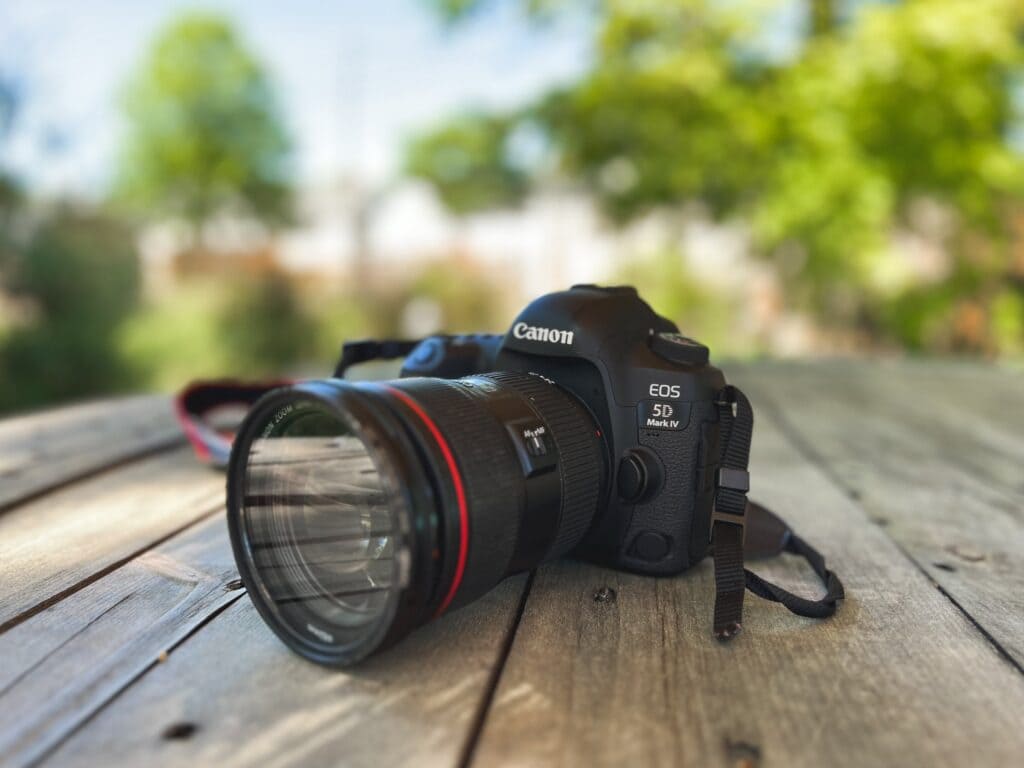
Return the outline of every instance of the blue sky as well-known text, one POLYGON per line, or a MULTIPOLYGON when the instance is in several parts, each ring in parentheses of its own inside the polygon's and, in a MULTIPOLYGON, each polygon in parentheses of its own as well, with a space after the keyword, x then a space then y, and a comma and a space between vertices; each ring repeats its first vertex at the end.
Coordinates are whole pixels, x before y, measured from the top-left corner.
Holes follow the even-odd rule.
POLYGON ((346 0, 331 3, 312 0, 219 0, 200 4, 170 0, 94 0, 88 3, 46 0, 18 3, 0 0, 0 72, 15 71, 25 79, 25 102, 13 135, 0 147, 0 161, 40 193, 102 196, 110 178, 122 125, 116 108, 119 95, 157 30, 176 14, 196 8, 221 11, 235 20, 249 44, 266 63, 276 83, 296 146, 299 177, 306 182, 328 181, 349 172, 380 181, 396 171, 405 137, 462 108, 517 104, 584 71, 590 58, 590 36, 586 20, 579 17, 538 29, 523 20, 509 4, 450 30, 426 9, 426 0, 346 0))

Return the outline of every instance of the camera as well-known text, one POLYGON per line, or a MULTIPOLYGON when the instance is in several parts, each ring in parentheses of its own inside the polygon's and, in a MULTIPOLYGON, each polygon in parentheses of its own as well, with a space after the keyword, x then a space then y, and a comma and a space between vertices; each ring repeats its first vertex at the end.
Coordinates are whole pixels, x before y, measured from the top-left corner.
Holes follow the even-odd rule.
POLYGON ((659 576, 678 575, 703 559, 719 530, 724 558, 716 557, 716 631, 723 637, 738 631, 744 584, 743 553, 750 426, 740 429, 735 401, 721 371, 710 363, 708 347, 682 335, 673 323, 655 313, 631 287, 578 286, 536 299, 518 315, 505 335, 436 336, 416 343, 364 342, 347 345, 334 377, 273 389, 255 404, 238 430, 228 464, 228 524, 238 568, 257 610, 288 646, 307 658, 326 665, 345 666, 394 643, 427 621, 479 598, 506 577, 566 554, 617 569, 659 576), (341 378, 351 363, 405 355, 400 379, 354 383, 341 378))
MULTIPOLYGON (((707 552, 718 448, 717 396, 726 383, 722 372, 709 363, 709 348, 680 334, 676 325, 656 314, 638 295, 634 288, 579 285, 568 291, 547 295, 533 302, 516 318, 506 336, 437 338, 426 340, 407 358, 401 375, 455 377, 485 370, 527 375, 571 394, 588 415, 600 457, 600 480, 595 480, 600 510, 573 554, 603 565, 647 574, 668 575, 679 573, 703 558, 707 552), (454 360, 477 357, 478 371, 450 370, 454 360)), ((529 440, 518 433, 511 436, 521 454, 529 440)), ((517 432, 536 429, 528 419, 517 432)), ((557 457, 552 453, 549 466, 557 466, 557 457)), ((557 438, 550 447, 557 451, 557 438)))

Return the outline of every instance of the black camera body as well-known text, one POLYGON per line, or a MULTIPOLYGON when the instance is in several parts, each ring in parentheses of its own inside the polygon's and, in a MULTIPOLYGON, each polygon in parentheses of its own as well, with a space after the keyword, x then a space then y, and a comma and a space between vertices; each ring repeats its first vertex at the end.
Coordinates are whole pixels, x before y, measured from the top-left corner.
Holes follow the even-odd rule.
POLYGON ((539 297, 523 310, 504 336, 484 335, 433 337, 424 341, 407 357, 401 376, 456 378, 499 371, 539 376, 569 391, 585 406, 604 435, 606 492, 593 527, 572 554, 608 566, 646 574, 671 575, 684 571, 707 555, 720 449, 717 399, 726 382, 721 371, 710 364, 708 348, 680 334, 675 324, 653 312, 632 287, 576 286, 569 290, 539 297))

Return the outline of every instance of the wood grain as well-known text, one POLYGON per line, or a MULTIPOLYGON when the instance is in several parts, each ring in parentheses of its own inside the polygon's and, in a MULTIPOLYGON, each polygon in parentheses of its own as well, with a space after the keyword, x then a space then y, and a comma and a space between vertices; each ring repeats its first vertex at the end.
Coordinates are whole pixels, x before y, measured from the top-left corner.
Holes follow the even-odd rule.
POLYGON ((224 501, 224 476, 200 466, 188 450, 183 448, 115 468, 60 489, 0 514, 0 631, 77 588, 218 508, 224 501))
POLYGON ((57 604, 0 636, 0 710, 8 714, 0 720, 0 753, 6 766, 30 765, 44 755, 209 618, 242 593, 233 582, 238 578, 220 515, 146 553, 57 604))
POLYGON ((94 402, 0 420, 0 510, 54 487, 125 460, 185 441, 174 417, 169 398, 161 396, 141 396, 112 401, 94 402))
MULTIPOLYGON (((654 580, 566 562, 543 567, 537 576, 474 757, 474 765, 546 766, 679 765, 859 765, 943 766, 1016 764, 1024 749, 1018 714, 1024 710, 1024 679, 1013 670, 967 618, 950 603, 839 488, 792 447, 770 418, 759 418, 752 462, 754 497, 776 509, 825 554, 846 583, 848 598, 834 619, 821 623, 793 616, 780 607, 747 595, 744 633, 727 647, 715 643, 710 632, 713 585, 708 563, 682 578, 654 580), (615 601, 595 602, 594 591, 607 585, 616 591, 615 601)), ((763 575, 807 592, 818 588, 800 561, 782 559, 756 566, 763 575)))
POLYGON ((1024 495, 1018 488, 1024 477, 1024 387, 1015 387, 1013 378, 972 367, 933 363, 866 366, 840 362, 827 366, 760 366, 743 379, 765 408, 775 407, 810 459, 824 463, 836 481, 859 499, 876 523, 983 628, 1019 666, 1024 666, 1024 495))
MULTIPOLYGON (((135 460, 96 439, 103 429, 68 430, 65 411, 0 422, 0 471, 20 485, 13 493, 0 481, 0 499, 27 499, 0 513, 0 764, 11 765, 393 765, 490 765, 726 765, 1016 765, 1024 752, 1022 659, 1024 572, 1024 390, 1021 373, 948 363, 833 363, 730 366, 731 377, 753 396, 756 413, 752 496, 777 510, 826 555, 847 584, 848 599, 832 622, 804 620, 748 594, 744 634, 726 647, 710 638, 712 579, 708 563, 680 578, 653 580, 566 561, 543 567, 523 605, 524 577, 508 581, 481 601, 426 627, 401 644, 349 673, 327 671, 294 657, 269 631, 237 586, 222 515, 223 476, 200 467, 184 449, 135 460), (51 473, 35 472, 25 436, 52 450, 51 473), (77 447, 64 456, 53 441, 63 434, 77 447), (594 600, 600 587, 614 589, 614 599, 594 600)), ((756 565, 762 575, 812 594, 819 586, 800 561, 785 558, 756 565)), ((81 422, 108 425, 111 444, 118 433, 114 414, 82 405, 81 422)), ((136 451, 163 450, 149 429, 141 426, 136 451)), ((140 399, 138 419, 159 417, 140 399)))
POLYGON ((121 764, 155 766, 381 766, 449 766, 456 765, 516 612, 525 576, 506 581, 481 600, 424 627, 395 648, 347 673, 320 668, 293 655, 267 628, 247 598, 236 602, 202 629, 63 744, 45 764, 57 766, 95 766, 115 756, 121 764))

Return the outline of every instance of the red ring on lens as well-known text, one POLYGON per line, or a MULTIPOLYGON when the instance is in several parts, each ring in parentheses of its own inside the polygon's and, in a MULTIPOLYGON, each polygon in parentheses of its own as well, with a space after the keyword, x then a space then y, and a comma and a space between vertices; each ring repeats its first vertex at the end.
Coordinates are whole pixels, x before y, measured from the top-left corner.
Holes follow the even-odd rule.
POLYGON ((403 391, 390 386, 383 386, 389 393, 397 397, 417 415, 427 428, 436 442, 448 467, 453 480, 458 508, 460 525, 458 556, 454 576, 446 594, 435 614, 435 618, 443 614, 452 601, 463 579, 468 552, 468 510, 463 482, 453 455, 447 442, 435 423, 416 401, 403 391))

